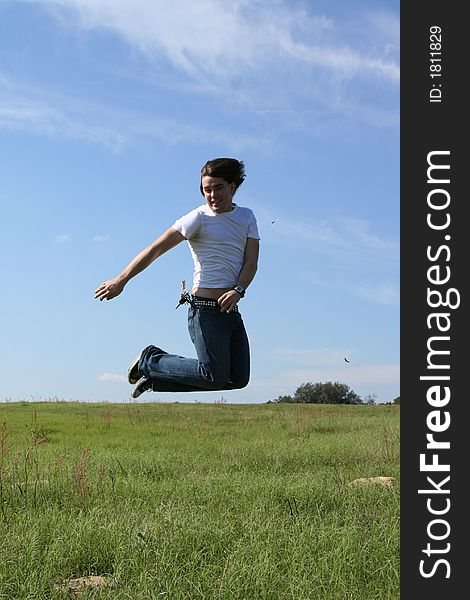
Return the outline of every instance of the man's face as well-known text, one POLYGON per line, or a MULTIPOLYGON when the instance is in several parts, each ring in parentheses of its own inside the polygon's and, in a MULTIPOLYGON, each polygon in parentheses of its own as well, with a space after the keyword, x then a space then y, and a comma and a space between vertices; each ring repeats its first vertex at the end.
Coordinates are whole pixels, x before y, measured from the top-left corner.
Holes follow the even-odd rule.
POLYGON ((206 175, 202 177, 202 187, 205 200, 211 210, 216 213, 228 212, 232 210, 232 198, 235 188, 235 184, 230 184, 220 177, 213 177, 206 175))

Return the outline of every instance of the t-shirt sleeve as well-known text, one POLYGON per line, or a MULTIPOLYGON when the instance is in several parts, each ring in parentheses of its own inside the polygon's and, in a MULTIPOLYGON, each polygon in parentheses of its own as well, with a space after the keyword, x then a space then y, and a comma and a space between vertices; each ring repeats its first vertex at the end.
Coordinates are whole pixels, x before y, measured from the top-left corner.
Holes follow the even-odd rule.
POLYGON ((199 233, 201 225, 201 217, 199 211, 196 209, 190 212, 179 219, 175 221, 172 227, 183 235, 187 240, 195 236, 199 233))
POLYGON ((252 211, 247 236, 249 238, 260 239, 256 218, 253 212, 252 211))

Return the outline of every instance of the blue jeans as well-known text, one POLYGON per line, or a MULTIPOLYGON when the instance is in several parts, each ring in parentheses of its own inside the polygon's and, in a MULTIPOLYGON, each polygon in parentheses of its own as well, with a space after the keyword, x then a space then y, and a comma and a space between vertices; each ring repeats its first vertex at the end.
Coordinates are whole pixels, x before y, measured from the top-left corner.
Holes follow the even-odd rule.
POLYGON ((218 307, 198 306, 188 308, 188 330, 197 354, 197 358, 188 358, 168 353, 154 345, 145 348, 139 361, 138 367, 140 374, 151 380, 153 391, 170 392, 202 391, 240 389, 248 384, 250 373, 250 353, 248 339, 242 318, 239 311, 221 312, 218 307))

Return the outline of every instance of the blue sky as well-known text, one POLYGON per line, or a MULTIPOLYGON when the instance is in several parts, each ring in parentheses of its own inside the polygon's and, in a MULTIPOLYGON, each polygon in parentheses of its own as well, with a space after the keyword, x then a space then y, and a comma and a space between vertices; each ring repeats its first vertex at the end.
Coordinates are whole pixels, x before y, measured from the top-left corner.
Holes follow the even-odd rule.
MULTIPOLYGON (((45 399, 128 402, 127 365, 140 348, 152 343, 174 353, 195 356, 186 328, 186 309, 175 310, 181 279, 192 280, 192 261, 186 244, 179 245, 130 282, 122 295, 110 302, 94 301, 93 292, 100 282, 118 274, 129 261, 172 223, 203 201, 199 193, 200 169, 207 159, 231 155, 245 162, 247 178, 235 197, 238 204, 251 207, 257 216, 261 239, 259 271, 240 306, 252 345, 252 379, 247 389, 223 393, 226 402, 265 402, 293 392, 301 383, 335 381, 346 384, 363 398, 373 394, 380 403, 399 396, 399 1, 357 1, 209 0, 169 2, 155 0, 0 0, 0 231, 2 290, 1 297, 0 400, 45 399)), ((221 398, 220 392, 191 394, 147 393, 142 400, 212 402, 221 398)))

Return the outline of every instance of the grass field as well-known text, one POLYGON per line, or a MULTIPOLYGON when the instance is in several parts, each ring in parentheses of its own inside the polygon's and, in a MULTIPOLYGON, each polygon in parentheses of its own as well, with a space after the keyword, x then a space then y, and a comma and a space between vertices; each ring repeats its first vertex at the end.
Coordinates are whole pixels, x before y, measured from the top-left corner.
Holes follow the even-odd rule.
POLYGON ((103 404, 44 402, 0 404, 0 599, 17 600, 68 598, 207 600, 278 600, 397 600, 399 596, 399 406, 174 404, 103 404), (359 477, 393 476, 393 485, 349 485, 359 477), (95 584, 74 589, 72 579, 93 576, 95 584))

